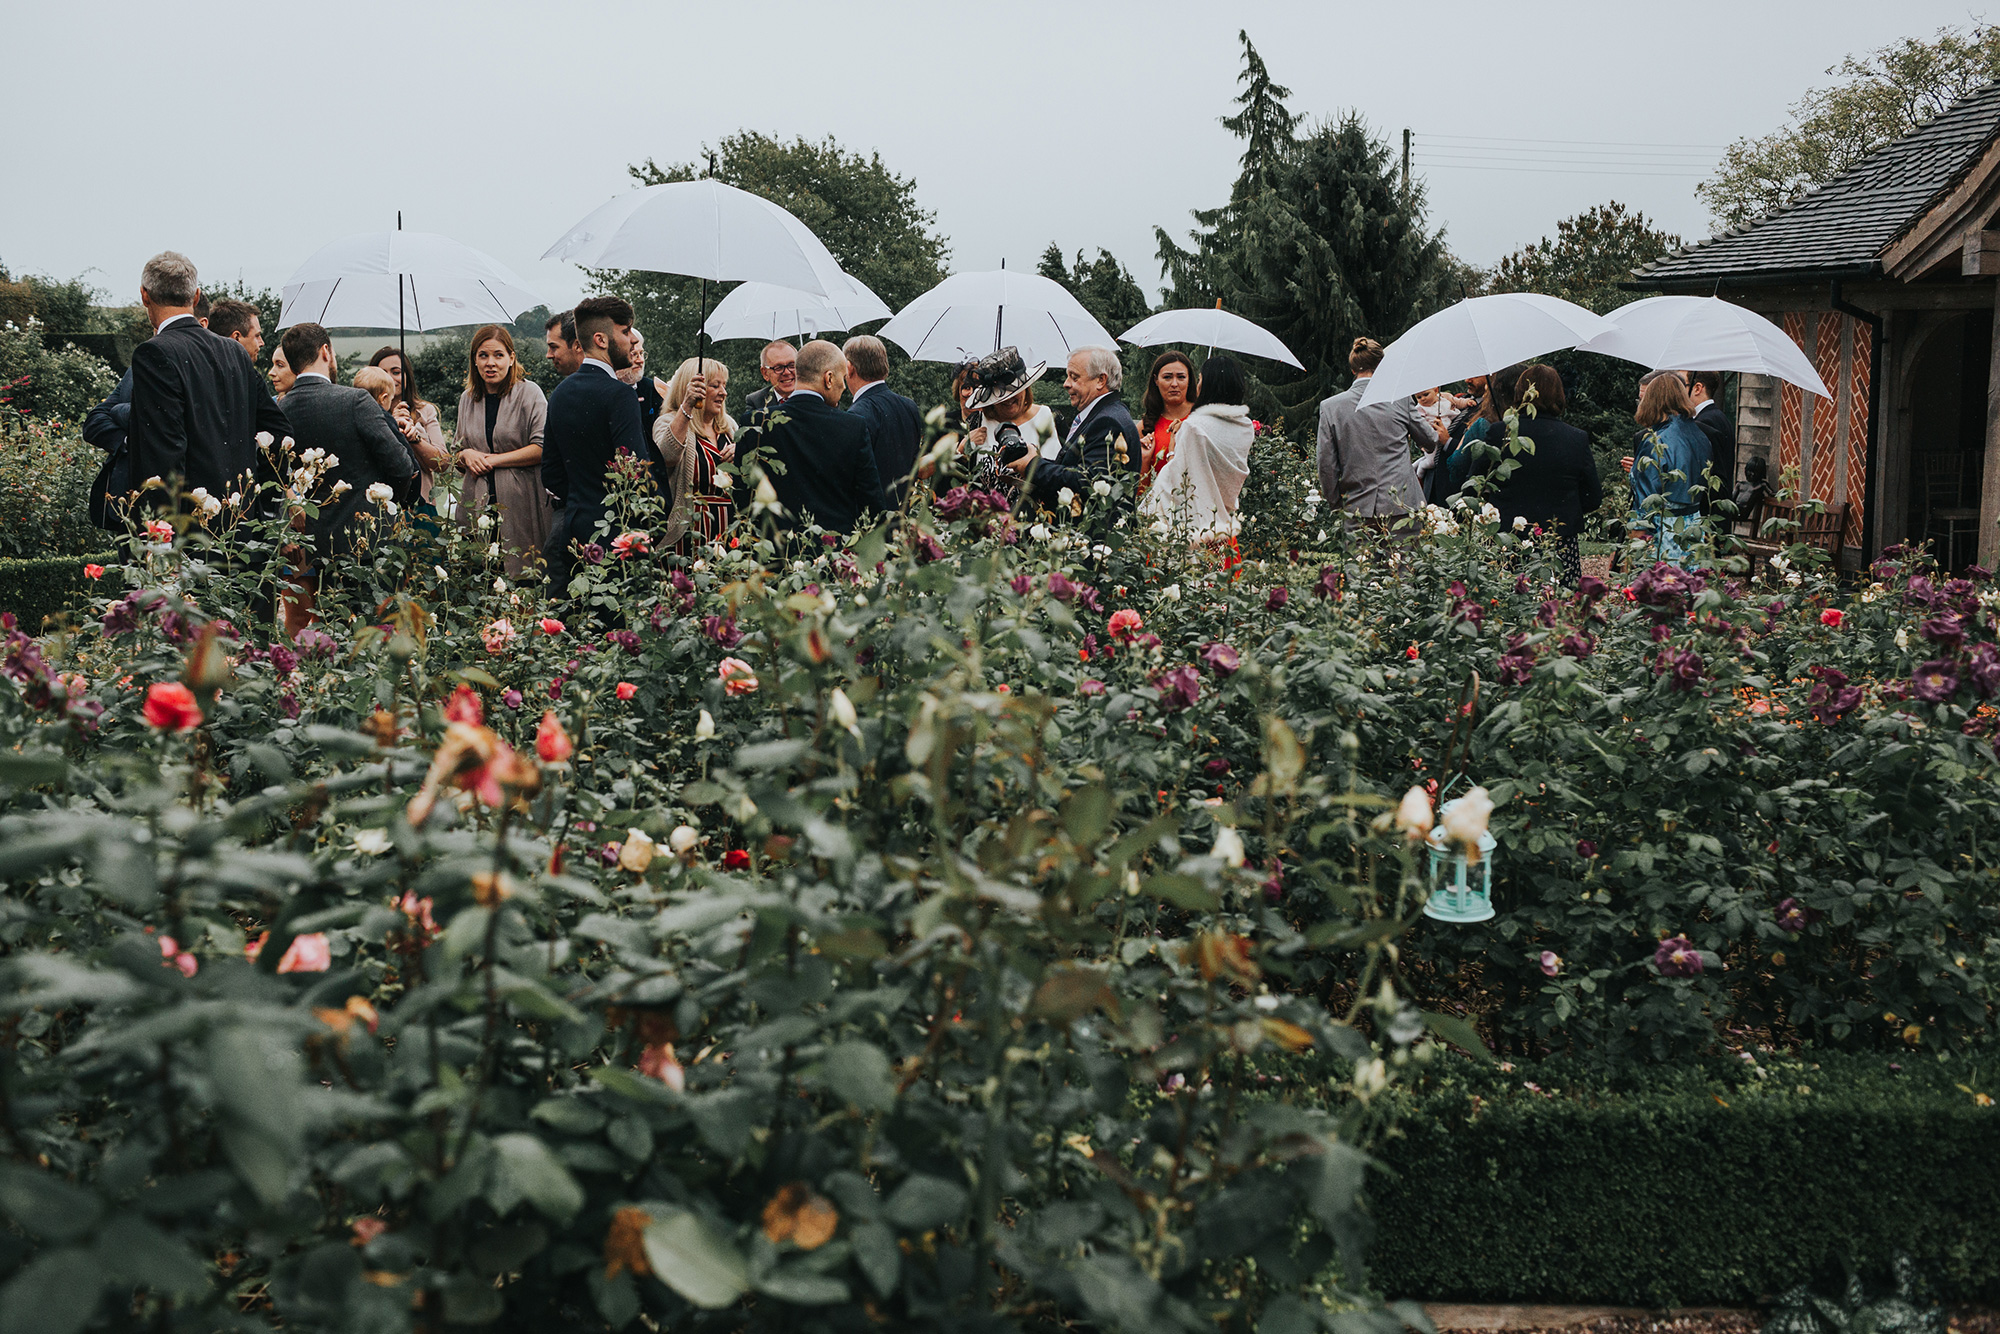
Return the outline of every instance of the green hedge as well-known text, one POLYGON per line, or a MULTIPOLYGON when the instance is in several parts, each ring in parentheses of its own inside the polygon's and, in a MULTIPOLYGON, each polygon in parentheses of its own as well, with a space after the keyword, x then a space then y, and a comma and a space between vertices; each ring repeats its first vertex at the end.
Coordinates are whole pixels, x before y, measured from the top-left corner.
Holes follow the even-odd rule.
POLYGON ((23 559, 0 559, 0 612, 13 612, 23 630, 38 634, 45 618, 87 604, 91 585, 84 573, 86 563, 113 564, 118 559, 113 553, 94 555, 23 559))
POLYGON ((2000 1105, 1980 1106, 1974 1094, 2000 1095, 2000 1061, 1911 1055, 1895 1071, 1887 1057, 1760 1058, 1765 1074, 1738 1060, 1649 1072, 1645 1086, 1616 1088, 1549 1066, 1475 1070, 1453 1063, 1425 1082, 1373 1195, 1380 1244, 1372 1258, 1375 1282, 1390 1296, 1438 1300, 1604 1302, 1658 1307, 1765 1300, 1802 1281, 1837 1287, 1844 1268, 1882 1278, 1897 1253, 1908 1253, 1945 1295, 1976 1301, 2000 1296, 2000 1105))

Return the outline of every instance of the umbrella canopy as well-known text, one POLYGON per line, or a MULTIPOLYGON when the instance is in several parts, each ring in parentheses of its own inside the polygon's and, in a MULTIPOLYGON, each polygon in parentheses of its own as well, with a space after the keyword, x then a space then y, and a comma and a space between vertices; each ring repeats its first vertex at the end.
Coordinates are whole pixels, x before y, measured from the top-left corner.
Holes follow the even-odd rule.
POLYGON ((542 256, 594 267, 644 270, 716 281, 758 281, 786 286, 821 296, 846 292, 848 279, 825 246, 800 220, 779 205, 711 178, 650 186, 615 197, 571 228, 542 256))
POLYGON ((1389 346, 1361 401, 1363 406, 1408 395, 1475 375, 1484 375, 1550 351, 1571 348, 1612 328, 1607 320, 1574 303, 1540 294, 1508 293, 1465 299, 1417 323, 1389 346))
POLYGON ((283 286, 280 328, 307 321, 333 327, 427 330, 490 323, 507 324, 542 301, 511 271, 487 254, 438 234, 397 230, 356 235, 328 244, 306 261, 283 286))
POLYGON ((1715 297, 1661 296, 1635 301, 1608 314, 1611 329, 1578 346, 1580 350, 1615 356, 1654 369, 1675 369, 1753 372, 1773 376, 1828 399, 1834 397, 1801 348, 1776 325, 1755 312, 1715 297))
POLYGON ((1277 337, 1249 320, 1216 307, 1168 310, 1153 315, 1119 336, 1120 340, 1140 346, 1174 343, 1227 349, 1287 364, 1302 370, 1306 369, 1277 337))
POLYGON ((725 296, 705 322, 703 329, 713 341, 754 338, 767 341, 832 330, 846 330, 861 324, 890 317, 892 311, 871 290, 850 275, 844 275, 850 290, 829 297, 763 282, 745 282, 725 296))
POLYGON ((878 336, 896 343, 914 360, 953 362, 989 354, 1006 346, 1016 346, 1026 363, 1065 364, 1072 350, 1095 345, 1115 350, 1115 341, 1063 285, 1034 273, 1004 269, 955 274, 911 303, 878 331, 878 336))

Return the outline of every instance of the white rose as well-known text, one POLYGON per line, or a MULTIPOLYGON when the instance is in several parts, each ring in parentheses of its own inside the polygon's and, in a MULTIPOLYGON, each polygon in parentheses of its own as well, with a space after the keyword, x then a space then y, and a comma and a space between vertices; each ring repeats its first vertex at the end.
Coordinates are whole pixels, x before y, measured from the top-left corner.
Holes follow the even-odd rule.
POLYGON ((337 499, 353 489, 351 484, 343 480, 335 483, 331 491, 331 497, 337 499))
POLYGON ((503 593, 507 591, 507 585, 504 578, 496 577, 493 586, 493 591, 497 593, 503 593))
POLYGON ((1109 496, 1112 490, 1111 484, 1107 480, 1099 479, 1093 482, 1093 492, 1100 497, 1109 496))
POLYGON ((1381 1092, 1387 1083, 1387 1072, 1385 1064, 1380 1058, 1370 1058, 1356 1064, 1353 1082, 1357 1093, 1366 1100, 1381 1092))
POLYGON ((325 453, 323 461, 328 470, 339 466, 340 462, 339 456, 329 453, 325 453))
POLYGON ((861 735, 858 726, 858 718, 854 705, 841 688, 836 687, 829 698, 829 710, 835 724, 859 739, 861 735))
POLYGON ((1526 517, 1522 515, 1517 515, 1512 523, 1512 527, 1515 532, 1520 532, 1526 529, 1528 525, 1526 517))
POLYGON ((1061 506, 1066 507, 1070 506, 1076 499, 1074 491, 1070 488, 1065 486, 1059 490, 1058 499, 1061 506))
POLYGON ((1036 541, 1047 541, 1051 535, 1051 531, 1046 525, 1038 523, 1030 527, 1029 536, 1036 541))
POLYGON ((274 436, 269 431, 260 431, 255 434, 255 442, 260 448, 267 449, 274 443, 274 436))
POLYGON ((1468 861, 1476 864, 1480 858, 1479 839, 1486 833, 1493 804, 1485 787, 1475 787, 1463 797, 1447 804, 1442 814, 1442 826, 1447 836, 1466 850, 1468 861))
POLYGON ((295 439, 289 435, 282 438, 281 443, 282 448, 286 450, 290 450, 295 447, 295 439))
POLYGON ((203 487, 195 487, 190 494, 192 499, 199 503, 205 503, 210 497, 210 493, 203 487))
POLYGON ((1230 827, 1224 826, 1218 830, 1212 851, 1214 855, 1233 867, 1242 867, 1246 860, 1246 852, 1242 839, 1236 830, 1230 827))
POLYGON ((855 606, 864 608, 869 605, 869 600, 865 595, 857 594, 853 599, 855 606))
POLYGON ((670 849, 676 854, 684 854, 697 844, 700 836, 695 829, 687 825, 680 825, 671 832, 668 841, 670 849))
POLYGON ((356 851, 365 855, 380 855, 391 850, 393 843, 388 831, 380 829, 367 829, 357 831, 352 841, 352 846, 356 851))
POLYGON ((754 494, 754 504, 762 506, 768 506, 777 504, 777 496, 768 477, 760 475, 754 494))
POLYGON ((242 502, 241 492, 232 492, 225 502, 228 507, 235 508, 240 506, 242 502))
POLYGON ((201 500, 201 509, 204 517, 213 517, 221 512, 223 507, 221 501, 209 495, 201 500))
POLYGON ((1498 523, 1501 517, 1497 507, 1489 502, 1482 505, 1479 511, 1479 517, 1482 522, 1498 523))
POLYGON ((703 709, 699 712, 699 716, 694 735, 697 740, 701 741, 712 740, 716 734, 716 728, 713 718, 707 710, 703 709))
POLYGON ((620 850, 618 864, 624 870, 637 874, 642 873, 650 866, 656 851, 654 840, 642 830, 633 827, 629 832, 620 850))
POLYGON ((394 494, 394 489, 385 482, 376 482, 368 486, 365 493, 366 498, 372 503, 378 504, 391 500, 394 494))
POLYGON ((477 521, 477 526, 481 531, 489 530, 493 524, 493 517, 489 514, 481 514, 477 521))
POLYGON ((1433 828, 1433 808, 1428 794, 1423 786, 1413 786, 1406 793, 1395 813, 1395 824, 1398 830, 1413 839, 1425 837, 1433 828))
POLYGON ((1161 596, 1168 601, 1179 601, 1181 597, 1181 589, 1177 583, 1168 586, 1161 590, 1161 596))
POLYGON ((1900 629, 1896 632, 1894 641, 1899 650, 1903 650, 1907 651, 1909 647, 1909 639, 1906 629, 1900 629))
POLYGON ((489 544, 488 553, 489 558, 500 558, 502 554, 501 544, 496 542, 489 544))
POLYGON ((448 573, 444 567, 440 565, 434 565, 434 570, 438 577, 442 581, 448 579, 448 573))

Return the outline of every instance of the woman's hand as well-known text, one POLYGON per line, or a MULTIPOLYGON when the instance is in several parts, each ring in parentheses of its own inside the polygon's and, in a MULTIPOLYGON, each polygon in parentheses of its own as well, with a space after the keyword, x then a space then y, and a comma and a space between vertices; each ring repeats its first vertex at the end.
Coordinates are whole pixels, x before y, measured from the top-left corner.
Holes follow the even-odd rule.
POLYGON ((988 428, 983 424, 971 432, 965 438, 967 444, 974 449, 979 449, 985 446, 988 436, 988 428))
POLYGON ((733 462, 736 454, 734 438, 725 441, 718 454, 719 462, 725 464, 733 462))
POLYGON ((690 379, 688 389, 682 405, 682 410, 691 416, 704 405, 708 386, 705 376, 697 374, 690 379))
POLYGON ((494 468, 491 455, 475 450, 468 450, 461 453, 459 457, 460 466, 472 477, 487 476, 494 468))
POLYGON ((1633 471, 1635 459, 1631 456, 1621 456, 1620 463, 1622 469, 1629 474, 1633 471))

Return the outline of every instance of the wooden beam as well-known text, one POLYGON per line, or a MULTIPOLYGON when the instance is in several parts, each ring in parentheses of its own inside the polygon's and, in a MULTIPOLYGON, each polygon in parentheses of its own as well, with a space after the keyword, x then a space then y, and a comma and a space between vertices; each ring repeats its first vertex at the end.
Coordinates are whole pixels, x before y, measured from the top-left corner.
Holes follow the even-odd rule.
POLYGON ((2000 231, 1969 231, 1965 236, 1961 254, 1961 273, 1966 276, 2000 276, 2000 231))
POLYGON ((1969 165, 1952 190, 1917 217, 1881 254, 1884 269, 1891 277, 1906 280, 1948 258, 1957 232, 1976 227, 1991 213, 2000 194, 2000 137, 1989 141, 1977 161, 1969 165))
POLYGON ((2000 283, 1996 283, 1994 317, 1995 335, 1989 369, 1984 467, 1982 480, 1978 542, 1979 564, 1992 570, 2000 558, 2000 499, 2000 283))

